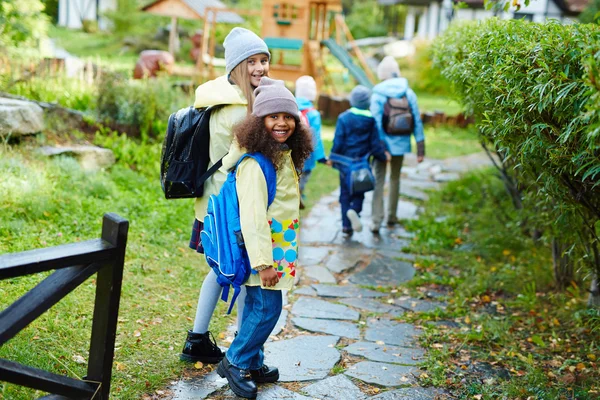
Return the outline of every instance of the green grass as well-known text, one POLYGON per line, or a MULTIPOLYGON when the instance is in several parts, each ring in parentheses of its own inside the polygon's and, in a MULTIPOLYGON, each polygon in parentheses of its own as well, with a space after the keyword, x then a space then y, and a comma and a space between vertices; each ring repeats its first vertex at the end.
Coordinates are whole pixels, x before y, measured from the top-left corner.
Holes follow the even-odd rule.
POLYGON ((427 92, 421 92, 417 93, 416 92, 419 109, 422 112, 432 112, 439 111, 444 112, 447 116, 453 116, 459 114, 462 110, 461 106, 457 102, 453 100, 449 97, 442 95, 426 93, 427 92))
POLYGON ((565 292, 557 292, 553 285, 551 251, 545 237, 535 243, 519 223, 520 219, 493 170, 485 170, 468 174, 461 180, 449 183, 441 192, 432 193, 423 213, 417 220, 407 222, 406 227, 416 235, 408 250, 414 254, 437 255, 436 259, 418 260, 416 277, 407 284, 409 291, 438 284, 454 289, 446 310, 427 313, 407 314, 402 318, 421 325, 432 320, 452 320, 462 323, 461 328, 452 330, 438 327, 426 328, 422 337, 422 345, 429 350, 425 365, 427 377, 422 377, 421 384, 448 387, 457 398, 470 398, 479 393, 483 399, 511 398, 560 399, 564 398, 595 399, 600 391, 597 361, 600 355, 599 311, 586 308, 587 295, 585 289, 589 283, 580 275, 565 292), (467 371, 472 362, 484 362, 507 371, 511 379, 496 379, 485 383, 467 371))

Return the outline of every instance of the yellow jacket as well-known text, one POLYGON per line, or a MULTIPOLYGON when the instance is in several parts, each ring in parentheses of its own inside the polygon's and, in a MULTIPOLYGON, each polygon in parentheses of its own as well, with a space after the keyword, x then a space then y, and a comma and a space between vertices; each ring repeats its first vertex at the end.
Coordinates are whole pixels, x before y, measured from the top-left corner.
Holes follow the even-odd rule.
MULTIPOLYGON (((253 158, 247 158, 240 163, 236 173, 236 186, 240 210, 240 219, 242 232, 252 268, 264 265, 273 265, 278 273, 280 279, 277 285, 268 289, 280 290, 285 289, 292 289, 296 272, 298 248, 299 228, 299 205, 300 195, 298 183, 298 177, 292 161, 290 150, 286 150, 277 173, 276 197, 267 211, 268 199, 266 182, 262 171, 258 163, 253 158)), ((259 274, 253 273, 245 284, 251 286, 262 286, 259 274)))
POLYGON ((204 183, 204 197, 195 199, 195 218, 202 222, 206 213, 208 199, 212 193, 217 195, 226 179, 227 171, 233 167, 244 152, 233 142, 232 130, 233 126, 245 118, 247 111, 247 102, 240 88, 230 83, 225 75, 200 85, 196 90, 194 107, 199 108, 218 105, 225 105, 212 111, 209 123, 210 134, 209 155, 210 159, 209 168, 227 154, 223 161, 223 166, 204 183))

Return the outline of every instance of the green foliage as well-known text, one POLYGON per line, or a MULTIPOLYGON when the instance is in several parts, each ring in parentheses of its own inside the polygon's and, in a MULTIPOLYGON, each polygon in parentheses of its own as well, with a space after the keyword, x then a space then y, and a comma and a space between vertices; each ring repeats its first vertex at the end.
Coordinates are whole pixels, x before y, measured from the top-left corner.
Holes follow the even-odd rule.
POLYGON ((164 79, 128 80, 117 74, 104 74, 98 89, 97 112, 100 119, 120 126, 121 130, 126 130, 133 134, 139 134, 143 138, 155 137, 165 132, 168 118, 170 114, 180 108, 188 106, 192 103, 192 99, 179 90, 172 87, 169 81, 164 79))
MULTIPOLYGON (((89 111, 94 109, 96 104, 97 90, 95 86, 87 84, 79 79, 62 76, 56 76, 54 77, 34 77, 11 84, 6 90, 10 93, 26 97, 33 100, 47 102, 56 103, 64 107, 82 111, 89 111)), ((2 88, 2 82, 0 79, 0 88, 2 88)))
POLYGON ((352 12, 346 16, 345 20, 353 36, 357 39, 376 36, 386 36, 388 32, 384 19, 384 13, 382 7, 378 4, 376 0, 369 0, 365 1, 355 2, 352 7, 352 12))
POLYGON ((442 75, 439 67, 433 65, 432 52, 432 47, 423 43, 416 42, 416 52, 414 56, 401 59, 399 61, 402 74, 408 78, 412 89, 418 92, 424 92, 436 95, 448 95, 450 92, 450 82, 442 75))
POLYGON ((580 22, 585 23, 589 23, 598 22, 599 15, 598 14, 600 11, 600 0, 593 0, 588 3, 586 7, 581 13, 579 17, 580 22))
POLYGON ((598 84, 600 54, 595 51, 600 43, 600 29, 594 25, 562 25, 558 23, 534 24, 521 21, 505 21, 491 19, 480 23, 453 26, 434 45, 434 61, 453 84, 457 96, 466 109, 476 115, 481 135, 517 173, 517 179, 527 202, 538 214, 526 216, 549 231, 560 232, 568 242, 578 241, 578 253, 588 255, 583 260, 600 274, 600 261, 593 251, 599 245, 594 226, 600 217, 600 187, 597 183, 600 175, 600 88, 598 84))
POLYGON ((58 20, 58 11, 59 1, 57 0, 41 0, 44 5, 44 13, 49 16, 52 22, 52 23, 56 23, 58 20))
POLYGON ((29 0, 25 1, 17 0, 4 0, 0 2, 0 47, 11 46, 30 46, 37 45, 40 39, 45 38, 48 24, 48 17, 43 13, 44 7, 41 1, 37 0, 29 0))

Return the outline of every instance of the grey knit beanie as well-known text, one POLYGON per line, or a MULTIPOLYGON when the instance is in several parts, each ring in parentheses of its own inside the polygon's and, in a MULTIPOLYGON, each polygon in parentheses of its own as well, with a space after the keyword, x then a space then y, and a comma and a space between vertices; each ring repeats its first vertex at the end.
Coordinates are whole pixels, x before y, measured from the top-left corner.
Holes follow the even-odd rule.
POLYGON ((370 103, 371 91, 366 86, 358 85, 351 91, 349 101, 351 106, 359 109, 368 110, 370 107, 370 103))
POLYGON ((300 77, 296 80, 295 87, 295 96, 299 98, 304 98, 310 101, 315 101, 317 93, 317 88, 316 83, 313 77, 306 75, 300 77))
POLYGON ((391 56, 385 56, 377 67, 377 75, 380 80, 386 80, 392 78, 400 77, 401 76, 399 67, 397 62, 395 58, 391 56))
POLYGON ((265 42, 253 32, 245 28, 235 27, 230 32, 224 40, 226 70, 226 74, 229 74, 236 66, 249 57, 261 53, 267 54, 270 60, 271 55, 265 42))
POLYGON ((299 120, 299 113, 297 104, 294 96, 285 86, 283 81, 279 80, 275 80, 267 77, 262 77, 258 86, 254 91, 255 100, 252 114, 258 117, 264 117, 268 115, 282 112, 290 114, 297 120, 299 120))

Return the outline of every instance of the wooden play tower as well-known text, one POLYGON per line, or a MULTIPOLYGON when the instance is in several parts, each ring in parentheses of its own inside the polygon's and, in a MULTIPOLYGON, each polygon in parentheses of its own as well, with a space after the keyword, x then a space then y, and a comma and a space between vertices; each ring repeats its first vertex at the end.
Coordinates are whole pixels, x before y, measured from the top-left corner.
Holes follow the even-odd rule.
MULTIPOLYGON (((354 64, 350 55, 342 46, 343 42, 353 43, 354 40, 343 18, 341 0, 263 0, 261 37, 265 40, 270 50, 295 50, 301 53, 300 65, 290 65, 285 62, 282 51, 279 57, 274 57, 271 62, 270 74, 279 79, 294 81, 302 75, 312 75, 320 89, 324 83, 328 83, 329 75, 326 69, 324 59, 324 47, 329 48, 330 52, 340 61, 361 84, 371 86, 375 79, 364 58, 363 54, 356 45, 352 49, 361 66, 354 64)), ((328 84, 329 89, 333 91, 333 85, 328 84)))

